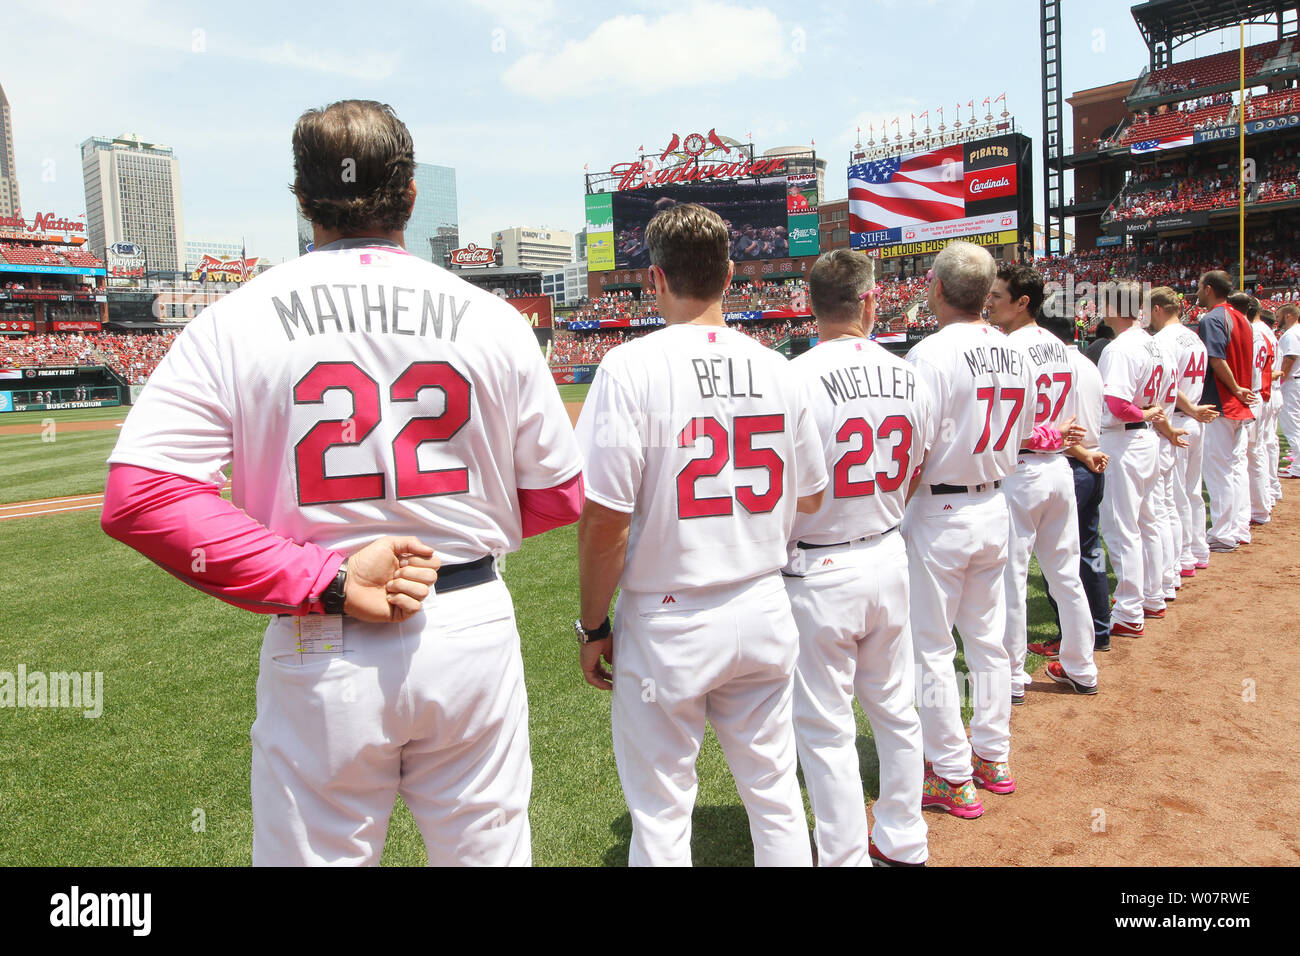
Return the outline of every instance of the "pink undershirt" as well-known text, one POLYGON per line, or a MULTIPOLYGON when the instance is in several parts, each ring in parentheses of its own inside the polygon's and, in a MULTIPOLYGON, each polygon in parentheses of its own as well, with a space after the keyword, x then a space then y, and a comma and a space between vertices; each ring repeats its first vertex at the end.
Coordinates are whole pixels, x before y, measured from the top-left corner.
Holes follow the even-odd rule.
POLYGON ((1116 418, 1124 422, 1135 422, 1143 420, 1144 414, 1142 410, 1132 402, 1112 395, 1106 395, 1105 400, 1107 407, 1116 418))
MULTIPOLYGON (((130 465, 114 464, 110 468, 100 525, 107 534, 138 551, 187 584, 237 606, 256 613, 300 615, 322 610, 315 600, 331 583, 346 555, 308 543, 300 544, 278 535, 221 497, 218 487, 208 482, 130 465)), ((549 489, 518 489, 524 537, 530 537, 578 520, 584 498, 581 472, 568 481, 549 489)))

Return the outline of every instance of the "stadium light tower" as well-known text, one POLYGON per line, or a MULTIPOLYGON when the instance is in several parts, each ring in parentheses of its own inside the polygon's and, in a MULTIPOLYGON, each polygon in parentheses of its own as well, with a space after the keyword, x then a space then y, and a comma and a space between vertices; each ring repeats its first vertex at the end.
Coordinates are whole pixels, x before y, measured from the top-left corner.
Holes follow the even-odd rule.
POLYGON ((1061 35, 1060 0, 1040 0, 1040 24, 1042 47, 1044 211, 1044 251, 1048 256, 1064 254, 1064 226, 1063 187, 1064 171, 1063 96, 1061 82, 1061 35))

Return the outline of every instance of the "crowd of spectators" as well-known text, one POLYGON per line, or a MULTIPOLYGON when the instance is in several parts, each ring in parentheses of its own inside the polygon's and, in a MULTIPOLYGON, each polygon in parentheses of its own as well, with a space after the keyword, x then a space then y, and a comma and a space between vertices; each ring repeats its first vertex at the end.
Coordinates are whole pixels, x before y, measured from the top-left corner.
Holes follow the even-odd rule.
POLYGON ((90 253, 67 246, 0 243, 0 259, 11 264, 20 265, 77 266, 102 268, 105 264, 90 253))
MULTIPOLYGON (((1125 188, 1108 212, 1108 219, 1123 221, 1171 213, 1236 207, 1239 187, 1234 166, 1195 160, 1176 160, 1171 162, 1157 162, 1133 171, 1125 188)), ((1258 203, 1273 202, 1293 198, 1300 187, 1300 157, 1294 145, 1288 145, 1259 160, 1255 173, 1257 184, 1248 195, 1248 200, 1258 203)))
POLYGON ((88 365, 107 365, 119 373, 131 384, 143 384, 161 361, 178 333, 168 332, 159 334, 92 333, 88 334, 39 334, 0 339, 0 367, 88 365))

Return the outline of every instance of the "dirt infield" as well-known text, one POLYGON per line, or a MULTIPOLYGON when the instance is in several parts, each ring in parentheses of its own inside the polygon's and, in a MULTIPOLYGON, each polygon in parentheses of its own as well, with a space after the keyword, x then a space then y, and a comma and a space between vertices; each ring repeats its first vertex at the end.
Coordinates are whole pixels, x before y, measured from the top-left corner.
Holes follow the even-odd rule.
POLYGON ((1300 785, 1300 631, 1295 624, 1295 581, 1300 568, 1300 481, 1284 482, 1284 499, 1268 525, 1252 528, 1254 542, 1227 554, 1212 554, 1209 568, 1186 582, 1164 620, 1148 622, 1142 639, 1113 638, 1113 651, 1098 655, 1101 691, 1096 697, 1082 697, 1038 673, 1024 705, 1013 710, 1012 769, 1018 792, 1004 797, 980 792, 986 814, 973 822, 929 812, 931 861, 937 865, 1295 865, 1300 862, 1300 821, 1290 804, 1300 785))
POLYGON ((582 408, 582 402, 566 402, 565 407, 571 422, 575 427, 582 408))
MULTIPOLYGON (((57 421, 55 426, 58 431, 75 432, 119 429, 122 425, 122 420, 97 420, 93 421, 57 421)), ((40 434, 46 427, 37 421, 25 424, 0 426, 0 435, 31 434, 40 434)))

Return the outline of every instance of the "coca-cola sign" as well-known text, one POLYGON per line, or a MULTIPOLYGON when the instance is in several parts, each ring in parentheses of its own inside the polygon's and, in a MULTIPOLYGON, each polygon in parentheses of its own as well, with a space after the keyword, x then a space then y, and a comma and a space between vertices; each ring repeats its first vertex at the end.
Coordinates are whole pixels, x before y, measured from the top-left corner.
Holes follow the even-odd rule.
POLYGON ((85 223, 65 218, 57 217, 52 213, 42 213, 37 215, 30 226, 20 214, 8 217, 0 217, 0 230, 8 229, 35 232, 67 233, 71 232, 84 233, 85 223))
POLYGON ((454 250, 450 254, 450 264, 455 266, 476 265, 493 265, 495 261, 495 249, 478 247, 473 243, 469 243, 466 247, 454 250))

